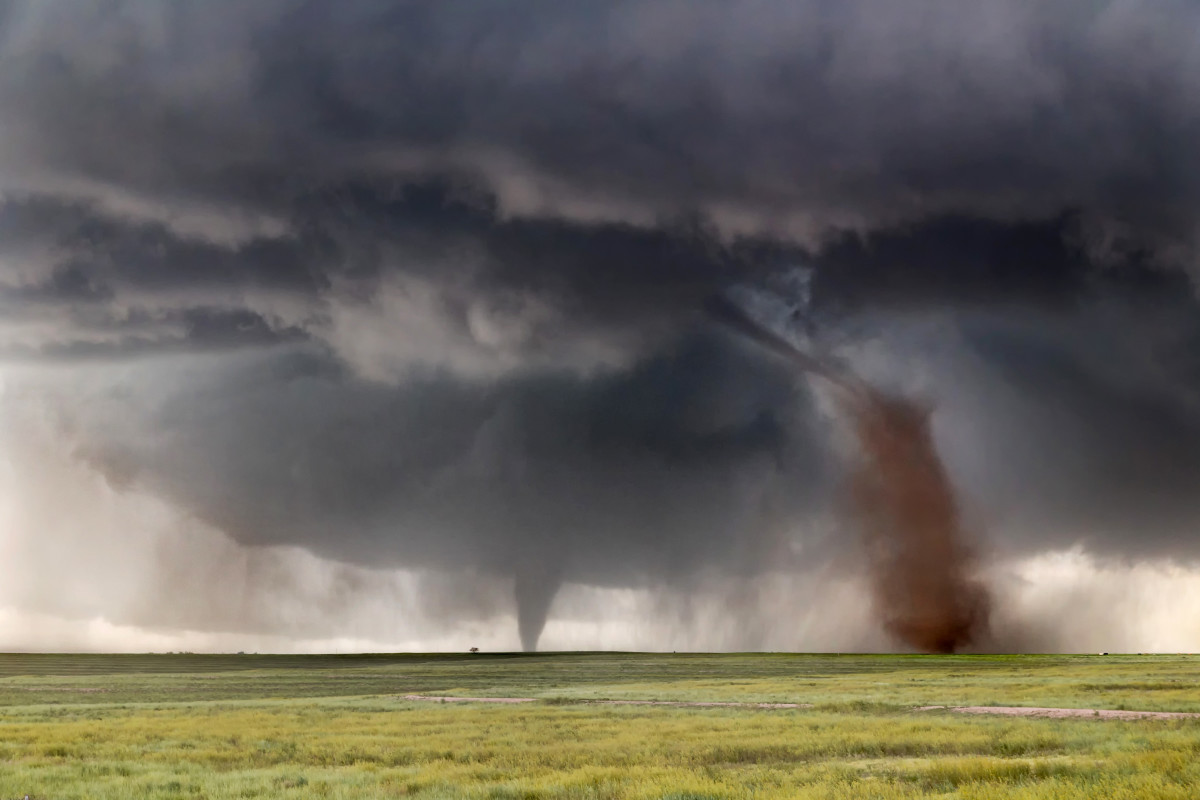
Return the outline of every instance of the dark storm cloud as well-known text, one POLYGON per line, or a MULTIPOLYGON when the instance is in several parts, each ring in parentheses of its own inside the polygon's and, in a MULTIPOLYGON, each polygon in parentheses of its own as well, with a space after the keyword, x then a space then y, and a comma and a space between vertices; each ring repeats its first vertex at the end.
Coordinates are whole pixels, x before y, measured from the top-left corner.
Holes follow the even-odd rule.
POLYGON ((1080 300, 1095 270, 1068 238, 1073 224, 1069 216, 1034 222, 1004 224, 966 217, 941 217, 907 229, 883 231, 865 236, 844 236, 827 244, 816 263, 820 266, 813 290, 817 302, 845 313, 874 308, 911 308, 1013 305, 1064 308, 1080 300))
MULTIPOLYGON (((264 543, 296 541, 368 562, 381 558, 379 538, 391 541, 396 530, 422 531, 411 541, 394 541, 394 559, 503 562, 522 538, 537 537, 558 546, 591 578, 609 580, 636 550, 654 551, 679 525, 662 523, 661 515, 693 517, 694 551, 673 557, 706 559, 704 540, 732 514, 745 513, 735 473, 756 463, 764 476, 778 469, 816 470, 803 413, 796 411, 796 391, 786 376, 739 362, 740 353, 714 341, 697 341, 620 377, 585 380, 564 373, 483 385, 435 375, 410 380, 401 390, 355 380, 337 368, 299 355, 225 370, 208 398, 171 391, 149 423, 168 435, 159 442, 110 443, 95 454, 116 472, 174 495, 246 540, 264 543)), ((787 493, 803 496, 806 481, 798 479, 787 493)), ((669 570, 671 565, 646 563, 647 570, 669 570)), ((730 547, 731 541, 713 541, 711 547, 730 547)))
POLYGON ((1 259, 0 305, 6 310, 5 351, 11 354, 93 353, 108 357, 143 353, 160 339, 166 348, 194 342, 198 347, 256 345, 308 335, 354 350, 331 325, 362 310, 381 337, 409 339, 408 346, 383 373, 401 373, 410 364, 456 360, 445 349, 471 349, 481 364, 497 356, 567 367, 580 351, 563 343, 615 340, 614 348, 638 350, 692 318, 703 299, 712 292, 780 268, 780 258, 758 264, 749 253, 719 242, 715 233, 693 219, 681 219, 648 229, 623 223, 500 217, 490 194, 451 179, 411 177, 407 180, 347 181, 325 191, 296 196, 289 212, 287 233, 227 243, 178 233, 166 222, 122 218, 94 202, 67 202, 43 195, 15 195, 0 203, 1 259), (421 332, 390 327, 391 318, 406 314, 424 319, 421 332), (53 326, 22 326, 26 320, 54 320, 53 326), (375 308, 392 300, 401 307, 375 308))
POLYGON ((779 544, 835 502, 837 471, 828 426, 783 366, 711 329, 698 315, 705 297, 738 288, 774 295, 799 336, 872 372, 859 351, 882 339, 895 372, 928 363, 954 438, 984 452, 986 487, 1042 548, 1085 538, 1117 553, 1191 553, 1185 531, 1200 515, 1191 487, 1200 475, 1194 280, 1199 215, 1200 7, 1190 3, 840 2, 629 0, 622 2, 200 2, 0 1, 0 354, 10 360, 133 365, 87 403, 59 384, 65 436, 117 486, 155 493, 248 543, 292 542, 346 560, 419 566, 469 565, 524 576, 517 597, 536 619, 561 579, 620 584, 784 563, 779 544), (945 314, 949 334, 907 348, 907 319, 945 314), (195 354, 168 368, 151 356, 195 354), (970 363, 966 378, 945 365, 970 363))
POLYGON ((252 4, 12 3, 5 15, 0 89, 7 189, 86 195, 108 216, 77 235, 138 288, 200 283, 284 286, 320 296, 332 273, 397 270, 445 284, 464 281, 461 262, 471 262, 468 293, 531 293, 576 320, 613 308, 644 319, 730 281, 724 255, 702 252, 689 219, 707 219, 699 233, 759 232, 816 245, 839 230, 894 229, 892 247, 910 255, 902 269, 855 269, 864 261, 853 244, 833 244, 829 258, 849 294, 900 292, 940 300, 1036 291, 1070 295, 1083 255, 1135 251, 1150 260, 1188 261, 1195 229, 1200 169, 1189 155, 1200 115, 1197 55, 1190 44, 1200 13, 1190 5, 1064 4, 1045 9, 1005 3, 782 3, 770 0, 697 4, 647 0, 607 4, 364 2, 261 2, 252 4), (159 214, 158 223, 121 231, 120 216, 159 214), (1056 222, 1070 218, 1072 247, 1060 247, 1056 222), (637 223, 643 232, 587 223, 599 219, 637 223), (163 242, 170 227, 188 229, 187 241, 163 242), (993 268, 1008 252, 1020 269, 993 268), (252 235, 256 219, 274 233, 252 235))
POLYGON ((80 457, 94 465, 119 489, 145 489, 250 544, 300 544, 323 556, 374 566, 469 567, 515 577, 552 599, 560 581, 619 586, 668 584, 713 568, 737 575, 796 564, 796 522, 827 509, 832 476, 822 457, 824 436, 790 375, 722 338, 704 335, 625 374, 583 379, 565 372, 482 383, 437 374, 408 380, 401 388, 361 382, 330 362, 310 355, 256 356, 187 371, 126 373, 120 383, 88 395, 87 405, 68 414, 80 457))
POLYGON ((1012 3, 785 3, 769 0, 696 4, 655 0, 601 4, 527 2, 484 7, 461 2, 264 2, 252 4, 24 3, 8 15, 3 101, 14 120, 9 138, 41 162, 26 175, 61 171, 175 199, 204 197, 240 208, 276 208, 297 191, 335 182, 349 170, 464 168, 484 173, 515 208, 554 214, 584 205, 633 218, 689 206, 756 228, 791 222, 812 234, 828 223, 863 227, 950 212, 1025 218, 1082 207, 1101 219, 1143 225, 1140 235, 1189 238, 1200 170, 1189 156, 1197 125, 1197 57, 1192 43, 1200 12, 1191 4, 1069 3, 1049 7, 1012 3))
MULTIPOLYGON (((1069 327, 1060 324, 1015 324, 994 318, 978 319, 964 326, 965 341, 987 362, 991 373, 979 393, 996 392, 990 400, 980 397, 979 417, 991 417, 988 455, 996 465, 991 491, 1006 500, 1007 515, 1029 534, 1079 540, 1095 552, 1198 558, 1193 532, 1200 516, 1195 487, 1200 484, 1200 382, 1194 355, 1200 343, 1200 319, 1194 307, 1159 299, 1151 314, 1137 318, 1125 310, 1076 316, 1069 327), (1165 329, 1155 337, 1146 316, 1165 329)), ((1038 546, 1037 538, 1024 546, 1038 546)))

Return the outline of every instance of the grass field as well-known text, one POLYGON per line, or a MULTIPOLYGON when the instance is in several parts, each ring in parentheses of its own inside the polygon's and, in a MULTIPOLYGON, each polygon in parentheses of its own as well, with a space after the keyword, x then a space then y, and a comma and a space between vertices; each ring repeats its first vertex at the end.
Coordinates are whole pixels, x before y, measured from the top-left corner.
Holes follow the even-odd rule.
POLYGON ((329 798, 454 797, 507 798, 939 798, 1196 798, 1200 785, 1200 720, 1097 721, 977 717, 913 710, 920 705, 1022 705, 1200 711, 1200 656, 959 656, 665 655, 595 653, 587 654, 436 656, 122 656, 0 655, 0 798, 329 798), (813 708, 780 710, 592 705, 593 698, 813 703, 813 708), (516 706, 404 701, 400 694, 538 697, 540 701, 516 706))

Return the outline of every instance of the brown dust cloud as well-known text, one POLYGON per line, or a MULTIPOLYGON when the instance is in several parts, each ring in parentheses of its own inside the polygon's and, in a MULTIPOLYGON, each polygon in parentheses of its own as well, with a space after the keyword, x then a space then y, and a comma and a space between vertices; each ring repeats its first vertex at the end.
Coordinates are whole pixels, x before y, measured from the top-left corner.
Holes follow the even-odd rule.
POLYGON ((990 602, 987 588, 974 573, 974 563, 964 535, 956 495, 932 440, 928 411, 914 402, 865 387, 865 391, 842 403, 853 419, 861 452, 851 474, 852 511, 863 533, 877 614, 886 630, 910 646, 928 652, 951 653, 979 640, 986 630, 990 602))
POLYGON ((845 370, 802 351, 764 327, 727 300, 711 301, 708 312, 720 321, 784 357, 802 371, 823 377, 836 388, 841 409, 851 421, 859 447, 849 480, 849 513, 861 532, 877 617, 886 631, 909 646, 926 652, 951 653, 978 642, 986 634, 991 594, 977 574, 955 491, 934 443, 930 423, 930 410, 911 400, 886 393, 845 370))

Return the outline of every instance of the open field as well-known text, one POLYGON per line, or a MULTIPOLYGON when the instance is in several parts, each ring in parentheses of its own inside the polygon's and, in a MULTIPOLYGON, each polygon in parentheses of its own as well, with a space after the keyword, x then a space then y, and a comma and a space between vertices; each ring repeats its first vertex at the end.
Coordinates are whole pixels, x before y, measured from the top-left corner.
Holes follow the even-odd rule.
POLYGON ((1034 719, 915 710, 920 706, 1024 705, 1054 707, 1200 711, 1200 656, 954 656, 664 655, 596 653, 586 654, 439 656, 0 656, 0 798, 301 798, 479 797, 484 798, 737 798, 742 797, 1193 798, 1200 779, 1200 720, 1034 719), (604 699, 803 704, 803 708, 597 704, 604 699), (535 698, 534 703, 490 704, 405 700, 403 694, 535 698))

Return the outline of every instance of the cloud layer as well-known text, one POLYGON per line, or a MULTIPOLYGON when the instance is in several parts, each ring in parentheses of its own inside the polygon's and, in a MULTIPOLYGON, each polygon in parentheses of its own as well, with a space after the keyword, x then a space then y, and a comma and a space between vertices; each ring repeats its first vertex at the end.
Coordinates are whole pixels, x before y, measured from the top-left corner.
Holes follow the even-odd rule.
MULTIPOLYGON (((34 414, 74 468, 177 515, 181 542, 196 525, 240 548, 285 547, 346 566, 468 573, 514 582, 527 644, 535 640, 560 583, 618 591, 680 588, 702 574, 736 578, 854 563, 837 512, 851 442, 822 393, 701 316, 705 297, 733 292, 776 328, 882 384, 933 402, 935 436, 988 553, 1019 558, 1081 546, 1093 557, 1194 561, 1200 470, 1200 316, 1194 291, 1200 214, 1200 52, 1193 45, 1200 12, 1192 3, 1073 2, 1046 7, 1014 2, 723 2, 503 3, 260 0, 243 4, 8 0, 0 3, 0 355, 6 387, 0 423, 19 432, 34 414)), ((85 601, 67 612, 36 591, 17 603, 30 611, 86 616, 85 601)), ((225 612, 196 612, 161 624, 220 629, 225 612)), ((62 531, 86 524, 89 509, 63 508, 62 531)), ((18 471, 37 449, 9 447, 8 462, 18 471)), ((13 512, 8 537, 18 543, 30 518, 13 512)), ((173 574, 171 565, 144 555, 146 574, 173 574)), ((48 492, 65 472, 43 471, 48 492)))

